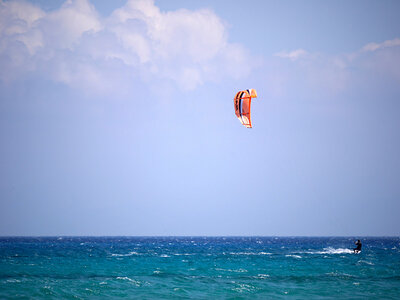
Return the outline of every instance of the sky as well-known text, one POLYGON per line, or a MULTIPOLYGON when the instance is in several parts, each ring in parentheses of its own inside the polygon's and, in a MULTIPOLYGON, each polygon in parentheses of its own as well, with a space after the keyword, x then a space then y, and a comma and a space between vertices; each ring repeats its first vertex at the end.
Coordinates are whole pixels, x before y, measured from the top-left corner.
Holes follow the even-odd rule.
POLYGON ((324 1, 130 0, 106 1, 94 0, 14 1, 0 0, 0 236, 114 235, 155 236, 399 236, 400 230, 400 1, 370 1, 324 1), (252 101, 252 130, 242 126, 234 114, 233 98, 237 91, 250 88, 257 89, 258 97, 252 101))

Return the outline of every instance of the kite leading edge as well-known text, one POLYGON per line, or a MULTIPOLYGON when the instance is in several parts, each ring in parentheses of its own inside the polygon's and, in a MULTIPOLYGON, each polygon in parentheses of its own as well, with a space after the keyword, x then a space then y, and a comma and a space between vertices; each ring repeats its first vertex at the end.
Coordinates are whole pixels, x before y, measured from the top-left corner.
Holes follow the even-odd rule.
POLYGON ((251 99, 257 97, 257 94, 255 89, 246 89, 248 90, 239 91, 236 95, 234 99, 235 114, 239 120, 244 126, 248 128, 252 128, 250 112, 251 103, 251 99))

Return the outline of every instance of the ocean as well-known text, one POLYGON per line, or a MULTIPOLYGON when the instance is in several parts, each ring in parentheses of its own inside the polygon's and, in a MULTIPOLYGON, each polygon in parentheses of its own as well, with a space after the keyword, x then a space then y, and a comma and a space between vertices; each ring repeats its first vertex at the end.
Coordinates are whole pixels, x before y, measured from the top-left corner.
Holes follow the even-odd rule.
POLYGON ((0 242, 0 299, 113 299, 118 298, 141 299, 325 299, 400 299, 400 237, 183 237, 1 237, 0 242), (363 246, 361 254, 354 254, 352 250, 355 239, 361 239, 363 246))

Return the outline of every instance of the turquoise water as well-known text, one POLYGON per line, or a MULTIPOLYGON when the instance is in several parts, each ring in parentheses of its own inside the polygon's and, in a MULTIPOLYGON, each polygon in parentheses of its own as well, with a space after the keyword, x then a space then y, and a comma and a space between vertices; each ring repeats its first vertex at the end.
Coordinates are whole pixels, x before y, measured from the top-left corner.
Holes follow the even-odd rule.
POLYGON ((182 299, 189 298, 206 299, 221 298, 250 299, 275 299, 280 298, 307 299, 311 298, 400 299, 400 238, 362 238, 363 250, 359 255, 351 252, 355 239, 346 237, 320 237, 316 238, 298 237, 98 237, 71 237, 33 238, 0 238, 0 298, 76 299, 123 298, 154 299, 182 299))

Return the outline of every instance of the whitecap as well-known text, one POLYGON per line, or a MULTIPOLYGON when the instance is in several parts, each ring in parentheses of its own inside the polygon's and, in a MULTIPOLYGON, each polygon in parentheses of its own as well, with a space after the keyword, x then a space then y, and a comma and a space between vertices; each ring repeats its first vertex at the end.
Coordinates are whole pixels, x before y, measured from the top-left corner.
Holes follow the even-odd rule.
POLYGON ((353 277, 355 276, 346 273, 330 272, 325 274, 331 276, 336 277, 353 277))
POLYGON ((135 255, 140 255, 140 254, 134 251, 130 252, 126 254, 122 254, 114 253, 116 254, 111 254, 111 256, 118 257, 130 256, 135 255))
POLYGON ((228 254, 233 255, 270 255, 273 253, 263 252, 231 252, 228 254))
POLYGON ((247 292, 257 289, 257 288, 251 285, 242 283, 237 283, 237 286, 238 287, 231 289, 240 293, 245 292, 247 292))
POLYGON ((139 286, 141 285, 140 281, 135 280, 128 277, 117 277, 116 279, 129 281, 130 282, 134 284, 135 286, 139 286))
POLYGON ((215 268, 216 271, 225 271, 229 272, 242 273, 249 272, 245 269, 241 269, 243 268, 237 269, 227 269, 219 268, 215 268))
POLYGON ((369 265, 374 265, 374 263, 368 261, 360 260, 359 263, 361 263, 369 265))
POLYGON ((284 255, 287 257, 299 258, 303 258, 301 256, 297 255, 284 255))

